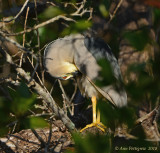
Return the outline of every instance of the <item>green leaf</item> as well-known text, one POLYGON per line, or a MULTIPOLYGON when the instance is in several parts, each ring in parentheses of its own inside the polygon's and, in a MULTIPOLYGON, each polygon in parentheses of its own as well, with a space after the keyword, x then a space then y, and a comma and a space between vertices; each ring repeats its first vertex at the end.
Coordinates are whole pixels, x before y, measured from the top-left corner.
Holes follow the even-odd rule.
POLYGON ((12 99, 11 105, 11 109, 14 113, 15 115, 19 116, 24 115, 29 108, 31 108, 31 105, 32 107, 36 99, 36 95, 34 94, 32 94, 30 93, 28 88, 25 83, 22 82, 16 91, 10 89, 10 93, 13 100, 12 99))
POLYGON ((160 9, 154 8, 153 11, 153 18, 154 16, 153 20, 154 22, 153 26, 156 28, 155 30, 156 32, 157 28, 159 28, 160 20, 159 21, 160 17, 160 9))
POLYGON ((5 125, 2 127, 0 127, 0 136, 3 137, 3 136, 8 134, 8 129, 5 125))
POLYGON ((43 12, 43 13, 39 15, 39 18, 52 18, 59 15, 64 14, 64 11, 60 9, 61 8, 54 6, 56 7, 51 7, 53 6, 49 7, 43 12))
POLYGON ((108 127, 112 128, 114 131, 115 125, 115 124, 119 125, 118 124, 122 125, 122 123, 124 123, 129 126, 127 127, 132 127, 134 125, 136 116, 135 115, 134 109, 133 109, 129 107, 124 107, 120 108, 116 107, 113 107, 108 103, 107 102, 100 99, 98 102, 98 109, 100 110, 101 114, 101 119, 102 123, 103 123, 108 127))
MULTIPOLYGON (((83 137, 82 138, 81 134, 77 133, 73 133, 72 135, 75 143, 75 153, 100 153, 98 152, 105 153, 110 152, 110 148, 111 148, 109 141, 110 140, 108 136, 104 135, 98 135, 100 134, 95 135, 91 134, 88 134, 83 137)), ((69 153, 68 151, 67 153, 69 153)))
POLYGON ((10 104, 10 102, 5 100, 1 97, 0 98, 0 120, 1 124, 0 125, 2 125, 2 123, 7 123, 9 120, 10 104))
POLYGON ((154 20, 157 21, 159 20, 160 16, 160 9, 155 8, 153 11, 154 15, 154 20))
POLYGON ((109 13, 104 4, 100 4, 99 7, 99 9, 101 13, 104 17, 108 17, 109 15, 109 13))
POLYGON ((124 36, 130 43, 133 47, 139 51, 143 50, 147 43, 150 43, 149 32, 149 30, 145 28, 144 29, 135 31, 127 32, 124 34, 124 36))
MULTIPOLYGON (((7 134, 9 130, 7 126, 5 126, 13 121, 10 115, 9 116, 10 110, 10 101, 9 101, 4 97, 0 97, 0 136, 3 136, 7 134)), ((7 90, 6 88, 5 90, 7 90)))
POLYGON ((21 119, 20 121, 21 127, 26 129, 35 128, 43 128, 47 126, 48 124, 43 118, 39 117, 31 117, 29 118, 21 119))
POLYGON ((101 87, 109 85, 115 82, 116 81, 114 76, 113 73, 113 72, 109 63, 106 59, 102 59, 98 61, 99 66, 100 64, 101 70, 99 76, 101 77, 97 78, 96 82, 95 83, 96 85, 101 87))
POLYGON ((84 31, 90 27, 91 27, 92 23, 89 21, 83 20, 79 20, 79 21, 75 23, 71 23, 70 26, 66 28, 62 31, 61 36, 63 36, 73 33, 83 32, 84 31))

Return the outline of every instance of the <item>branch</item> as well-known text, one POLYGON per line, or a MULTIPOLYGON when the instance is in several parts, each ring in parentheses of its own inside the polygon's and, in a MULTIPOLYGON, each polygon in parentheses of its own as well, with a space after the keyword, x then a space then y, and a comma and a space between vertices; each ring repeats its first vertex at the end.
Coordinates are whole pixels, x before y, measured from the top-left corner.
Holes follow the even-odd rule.
POLYGON ((17 66, 13 61, 11 56, 5 51, 1 48, 0 47, 0 51, 2 54, 6 59, 6 61, 14 66, 16 71, 17 71, 22 78, 26 80, 28 87, 30 87, 35 90, 40 97, 42 97, 42 98, 48 105, 52 110, 55 115, 59 117, 69 130, 71 130, 75 129, 75 125, 72 122, 64 112, 56 103, 48 91, 45 87, 44 85, 43 87, 38 84, 33 78, 31 81, 31 76, 27 73, 20 67, 17 66))
POLYGON ((113 13, 114 14, 110 14, 110 17, 109 24, 115 16, 115 15, 117 12, 123 1, 124 0, 120 0, 118 4, 113 13))
POLYGON ((41 147, 45 147, 45 142, 43 140, 36 131, 37 130, 32 129, 31 130, 35 136, 39 141, 41 143, 41 147))
POLYGON ((88 11, 86 10, 84 10, 84 5, 85 7, 86 0, 83 0, 81 4, 77 9, 76 12, 75 12, 70 15, 75 16, 77 15, 78 16, 82 13, 80 13, 82 9, 85 14, 85 11, 88 11))
POLYGON ((13 138, 19 139, 28 143, 29 143, 40 146, 41 145, 33 141, 27 140, 19 136, 12 134, 8 134, 8 138, 10 141, 10 137, 15 137, 13 138))
POLYGON ((5 34, 5 32, 4 34, 1 30, 0 32, 1 36, 0 34, 0 39, 2 42, 6 41, 11 43, 17 47, 21 50, 27 53, 32 54, 34 54, 32 52, 22 46, 18 43, 12 39, 8 38, 5 34))
MULTIPOLYGON (((65 91, 60 80, 58 80, 59 85, 62 92, 62 95, 65 108, 64 106, 65 109, 67 107, 71 115, 71 111, 70 106, 71 102, 70 102, 68 97, 67 96, 65 91)), ((67 112, 67 109, 64 110, 67 112)))
POLYGON ((30 32, 37 29, 47 25, 56 21, 60 19, 65 19, 63 20, 69 21, 76 22, 76 21, 63 15, 58 15, 60 16, 57 16, 51 19, 41 23, 37 25, 32 28, 27 29, 24 31, 23 31, 16 33, 6 34, 2 33, 6 36, 15 36, 30 32))
POLYGON ((150 118, 151 117, 156 116, 157 113, 158 115, 160 110, 160 106, 159 104, 156 108, 149 113, 144 116, 143 116, 140 118, 136 120, 136 124, 142 123, 143 121, 150 118))
POLYGON ((30 0, 26 0, 21 9, 16 16, 12 19, 8 21, 0 21, 0 22, 4 22, 7 23, 17 19, 23 11, 29 1, 30 0))

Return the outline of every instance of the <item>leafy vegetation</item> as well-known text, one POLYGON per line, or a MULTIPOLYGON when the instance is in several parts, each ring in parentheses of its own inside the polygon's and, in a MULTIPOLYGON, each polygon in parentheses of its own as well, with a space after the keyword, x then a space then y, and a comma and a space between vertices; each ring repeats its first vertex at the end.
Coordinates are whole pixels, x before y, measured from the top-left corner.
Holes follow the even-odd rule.
MULTIPOLYGON (((101 37, 104 41, 108 43, 119 62, 121 68, 125 88, 128 98, 128 106, 121 108, 115 108, 102 99, 98 99, 98 108, 101 113, 101 121, 107 127, 106 132, 102 134, 82 133, 70 131, 75 145, 68 145, 64 151, 67 153, 105 153, 116 152, 120 153, 141 152, 139 151, 158 153, 160 150, 159 144, 160 138, 159 130, 160 125, 159 116, 160 108, 159 104, 160 100, 160 69, 159 71, 160 59, 160 2, 155 0, 147 0, 133 1, 125 0, 125 2, 107 0, 93 1, 79 0, 81 1, 70 0, 66 1, 62 0, 50 1, 41 1, 36 0, 29 2, 25 8, 16 19, 14 18, 19 11, 25 1, 21 0, 10 1, 10 0, 3 1, 0 7, 0 72, 0 136, 3 137, 20 131, 26 129, 32 129, 48 127, 49 123, 51 128, 53 123, 57 118, 53 109, 52 104, 47 104, 49 97, 44 98, 48 92, 56 103, 57 109, 61 108, 69 117, 73 118, 73 111, 74 106, 67 101, 73 100, 75 81, 61 81, 65 92, 62 90, 56 80, 44 73, 43 60, 43 51, 46 44, 60 37, 74 33, 82 33, 88 31, 94 35, 101 37), (12 57, 14 64, 10 63, 10 65, 6 67, 6 56, 2 55, 6 52, 12 57), (17 68, 21 68, 27 72, 31 79, 26 78, 17 71, 17 68), (35 82, 39 84, 41 88, 39 94, 35 89, 35 82), (18 11, 14 12, 10 11, 13 8, 18 11), (31 52, 26 55, 25 50, 31 52), (29 7, 29 11, 27 13, 27 7, 29 7), (8 22, 11 18, 13 21, 8 22)), ((100 78, 97 78, 96 85, 100 86, 107 85, 115 81, 110 68, 109 63, 102 59, 98 62, 102 68, 100 74, 100 78)), ((77 121, 80 115, 88 121, 89 115, 84 117, 85 110, 81 109, 77 121)), ((55 144, 47 142, 48 152, 52 150, 55 144)), ((40 147, 45 148, 41 143, 40 147)))

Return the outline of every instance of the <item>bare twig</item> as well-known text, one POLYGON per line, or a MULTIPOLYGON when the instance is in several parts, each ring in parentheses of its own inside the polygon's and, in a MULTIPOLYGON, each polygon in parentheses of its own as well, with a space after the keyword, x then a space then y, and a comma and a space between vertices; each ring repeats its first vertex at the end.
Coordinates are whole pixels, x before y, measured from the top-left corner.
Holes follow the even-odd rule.
MULTIPOLYGON (((41 52, 39 51, 38 54, 38 58, 40 70, 41 73, 42 83, 44 83, 44 76, 42 63, 41 52)), ((34 0, 35 8, 36 21, 37 25, 39 24, 37 10, 37 2, 38 1, 34 0)), ((40 38, 38 29, 36 29, 37 37, 38 47, 38 51, 39 49, 40 51, 40 38)))
POLYGON ((35 72, 38 79, 42 86, 43 84, 36 70, 37 70, 38 64, 38 62, 35 67, 34 67, 33 63, 27 55, 27 60, 28 58, 29 62, 34 70, 32 74, 31 79, 32 81, 32 77, 33 79, 35 72))
POLYGON ((113 13, 114 14, 110 14, 110 17, 109 24, 111 21, 115 16, 123 1, 124 0, 120 0, 113 13))
POLYGON ((5 34, 2 31, 0 31, 0 34, 2 34, 0 35, 0 39, 3 42, 3 41, 6 41, 9 42, 15 45, 15 46, 18 47, 22 52, 25 52, 29 54, 32 54, 35 59, 37 57, 32 52, 22 46, 20 44, 13 40, 13 39, 8 38, 7 36, 5 36, 5 34), (1 35, 2 35, 2 36, 1 35))
MULTIPOLYGON (((51 116, 53 114, 51 113, 41 113, 39 114, 35 114, 28 116, 31 117, 38 117, 47 116, 51 116)), ((39 106, 39 108, 40 108, 40 107, 39 106)))
POLYGON ((158 113, 159 113, 160 106, 159 104, 156 108, 149 113, 144 116, 143 116, 140 118, 136 120, 136 124, 140 124, 141 123, 145 120, 151 117, 152 117, 158 113))
POLYGON ((58 79, 58 82, 62 92, 66 98, 67 100, 68 102, 69 100, 66 94, 62 85, 61 81, 58 79))
POLYGON ((78 86, 74 78, 75 84, 74 83, 75 88, 74 91, 71 98, 70 97, 70 102, 72 102, 74 97, 75 97, 77 90, 78 86))
POLYGON ((78 4, 76 5, 71 3, 67 3, 66 2, 65 7, 69 4, 73 6, 75 9, 76 7, 76 11, 75 12, 70 15, 72 16, 78 16, 82 17, 85 13, 90 13, 90 17, 87 19, 90 20, 92 18, 93 8, 87 9, 83 9, 85 8, 86 0, 84 0, 80 3, 76 3, 78 4), (79 4, 81 5, 79 6, 78 7, 79 4))
POLYGON ((9 135, 7 136, 14 137, 23 141, 34 144, 39 146, 41 145, 35 142, 24 139, 22 137, 15 135, 11 134, 7 134, 9 135))
POLYGON ((34 78, 35 72, 42 86, 43 84, 37 72, 37 70, 39 63, 37 62, 35 66, 35 68, 32 64, 31 62, 31 64, 33 68, 34 68, 34 71, 32 73, 30 82, 33 78, 34 78))
POLYGON ((70 15, 74 16, 78 16, 76 15, 80 16, 79 15, 84 13, 80 13, 81 11, 85 13, 87 10, 84 10, 84 5, 85 7, 86 0, 83 0, 79 8, 77 8, 76 12, 75 12, 70 15))
POLYGON ((50 121, 50 129, 47 143, 45 149, 47 153, 49 147, 52 135, 52 121, 50 121))
POLYGON ((45 147, 46 144, 45 143, 43 140, 36 131, 37 130, 32 129, 31 130, 35 136, 39 141, 41 143, 41 147, 45 147))
POLYGON ((60 80, 58 80, 59 85, 63 94, 62 95, 63 96, 64 108, 67 113, 67 111, 66 108, 68 108, 71 114, 70 104, 71 102, 69 100, 65 92, 64 89, 60 80), (67 107, 66 106, 67 106, 67 107))
POLYGON ((6 78, 4 81, 8 83, 10 83, 16 86, 19 86, 20 84, 21 83, 17 80, 15 81, 11 78, 6 78))
MULTIPOLYGON (((78 8, 76 4, 72 3, 64 3, 64 7, 67 7, 69 5, 73 6, 74 8, 78 10, 78 8)), ((78 4, 79 4, 79 3, 78 2, 78 4)))
MULTIPOLYGON (((29 6, 27 9, 25 21, 24 26, 24 30, 25 32, 27 22, 28 14, 29 10, 29 6)), ((19 67, 21 67, 22 66, 23 56, 25 54, 22 53, 20 58, 19 67)), ((23 46, 24 48, 25 40, 25 33, 23 35, 23 46)), ((18 73, 17 76, 18 78, 18 73)))
POLYGON ((57 80, 56 79, 50 90, 50 94, 52 94, 54 87, 55 84, 57 80))
POLYGON ((90 18, 89 16, 88 21, 92 19, 93 17, 93 8, 90 8, 90 18))
POLYGON ((17 19, 23 11, 29 1, 30 0, 26 0, 21 9, 16 16, 12 19, 8 21, 0 21, 0 22, 4 22, 7 23, 17 19))
POLYGON ((60 19, 63 19, 67 21, 77 22, 71 18, 69 18, 63 15, 58 15, 60 16, 57 16, 51 19, 41 23, 31 28, 27 29, 24 31, 18 32, 18 33, 4 34, 3 32, 4 35, 9 36, 15 36, 30 32, 37 29, 47 25, 56 21, 60 19))
POLYGON ((52 2, 48 1, 46 3, 53 5, 51 6, 55 6, 57 5, 52 2))
MULTIPOLYGON (((24 32, 26 30, 27 18, 28 18, 29 6, 27 9, 25 21, 24 26, 24 32)), ((24 48, 25 40, 25 32, 23 35, 23 46, 24 48)))
POLYGON ((77 92, 78 85, 77 84, 75 80, 74 79, 75 83, 75 85, 74 83, 75 88, 71 98, 70 97, 70 101, 72 104, 71 114, 73 117, 74 113, 74 105, 75 107, 74 103, 72 103, 73 100, 77 92))

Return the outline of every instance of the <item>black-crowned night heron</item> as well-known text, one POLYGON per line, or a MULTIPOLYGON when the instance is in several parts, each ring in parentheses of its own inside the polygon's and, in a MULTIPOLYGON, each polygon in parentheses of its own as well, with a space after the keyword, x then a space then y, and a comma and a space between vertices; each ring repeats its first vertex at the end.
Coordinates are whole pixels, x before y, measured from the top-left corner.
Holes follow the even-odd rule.
POLYGON ((92 101, 93 117, 93 123, 86 126, 81 132, 85 129, 89 127, 95 126, 104 131, 105 126, 100 122, 100 111, 96 112, 96 98, 102 97, 110 101, 114 105, 120 107, 127 105, 127 96, 122 84, 122 78, 119 66, 117 61, 111 50, 107 44, 103 40, 96 38, 85 36, 81 34, 72 34, 74 35, 67 36, 63 38, 58 39, 48 44, 44 52, 44 65, 48 73, 52 76, 56 78, 66 80, 72 77, 75 77, 80 90, 82 95, 89 97, 92 101), (94 82, 99 76, 99 72, 102 70, 97 61, 101 59, 105 59, 110 64, 113 74, 114 78, 116 78, 116 83, 108 85, 104 85, 104 87, 100 87, 96 86, 94 82))

